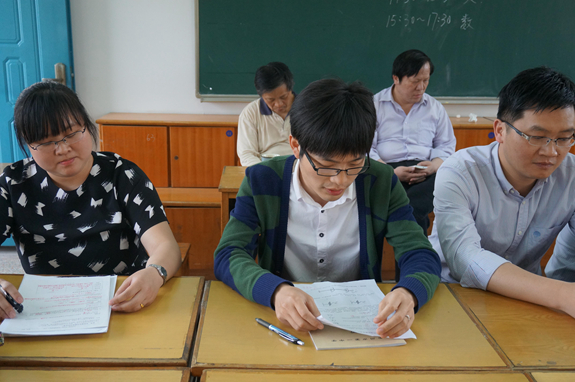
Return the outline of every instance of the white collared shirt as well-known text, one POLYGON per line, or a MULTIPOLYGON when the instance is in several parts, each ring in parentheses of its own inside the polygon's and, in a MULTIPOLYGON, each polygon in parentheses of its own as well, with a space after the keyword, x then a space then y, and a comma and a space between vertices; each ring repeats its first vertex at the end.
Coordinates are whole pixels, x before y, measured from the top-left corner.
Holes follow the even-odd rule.
MULTIPOLYGON (((568 154, 560 165, 547 179, 538 179, 530 192, 524 197, 510 184, 503 172, 498 154, 499 144, 494 142, 487 146, 476 146, 458 151, 440 167, 436 179, 434 206, 435 220, 430 241, 442 260, 442 282, 460 282, 462 286, 486 289, 492 275, 503 263, 510 262, 532 273, 541 274, 540 260, 563 227, 568 226, 564 231, 561 243, 556 244, 554 258, 560 253, 563 258, 574 257, 569 250, 575 242, 575 201, 571 192, 575 187, 575 156, 568 154)), ((571 261, 567 266, 561 267, 555 262, 547 269, 552 276, 559 278, 558 274, 574 268, 575 262, 571 261)))
POLYGON ((297 159, 291 182, 286 244, 282 277, 289 280, 301 282, 331 281, 335 282, 357 280, 360 276, 359 253, 360 248, 359 231, 359 219, 355 183, 352 183, 338 200, 329 202, 323 206, 314 201, 311 197, 303 188, 299 179, 299 167, 300 161, 297 159))

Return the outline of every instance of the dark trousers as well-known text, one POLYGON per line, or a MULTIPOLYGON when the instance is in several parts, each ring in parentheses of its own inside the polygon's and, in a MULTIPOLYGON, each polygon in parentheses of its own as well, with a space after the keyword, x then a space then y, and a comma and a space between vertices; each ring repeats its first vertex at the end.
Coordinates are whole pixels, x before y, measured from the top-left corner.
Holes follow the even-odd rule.
MULTIPOLYGON (((413 210, 413 213, 417 223, 421 226, 426 236, 430 223, 428 215, 433 211, 433 195, 435 179, 435 174, 430 175, 424 181, 410 185, 405 182, 401 182, 406 192, 413 210)), ((393 163, 387 163, 395 169, 396 167, 403 166, 409 167, 415 165, 421 161, 416 160, 411 160, 393 163)))

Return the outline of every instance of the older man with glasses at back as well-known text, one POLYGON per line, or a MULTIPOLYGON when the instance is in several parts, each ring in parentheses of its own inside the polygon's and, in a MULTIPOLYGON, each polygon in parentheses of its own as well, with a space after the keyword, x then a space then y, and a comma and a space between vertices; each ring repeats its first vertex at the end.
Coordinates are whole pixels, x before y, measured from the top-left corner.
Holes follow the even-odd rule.
POLYGON ((499 110, 494 124, 495 142, 487 146, 478 146, 458 151, 443 164, 437 174, 435 192, 435 221, 430 241, 443 260, 442 281, 460 282, 462 286, 484 289, 510 297, 562 310, 575 318, 575 284, 543 277, 540 265, 540 260, 563 228, 553 257, 546 269, 547 275, 557 278, 569 274, 569 267, 575 268, 575 254, 571 249, 575 247, 575 200, 571 192, 575 187, 575 156, 568 153, 575 140, 575 84, 567 77, 549 68, 539 67, 521 72, 499 92, 499 110))

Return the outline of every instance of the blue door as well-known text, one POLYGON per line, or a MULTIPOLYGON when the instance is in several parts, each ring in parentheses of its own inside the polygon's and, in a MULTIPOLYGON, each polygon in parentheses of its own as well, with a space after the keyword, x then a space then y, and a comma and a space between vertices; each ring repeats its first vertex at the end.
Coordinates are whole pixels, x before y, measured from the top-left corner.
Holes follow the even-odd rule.
POLYGON ((74 90, 73 75, 72 43, 71 36, 69 4, 69 0, 0 0, 0 52, 1 70, 0 77, 0 163, 10 163, 23 158, 24 155, 19 148, 13 132, 13 111, 17 97, 24 88, 43 79, 56 78, 55 66, 63 73, 60 77, 65 80, 67 85, 74 90), (65 72, 61 71, 65 67, 65 72))
MULTIPOLYGON (((69 0, 0 0, 0 147, 0 163, 11 163, 21 159, 25 156, 18 147, 13 130, 13 111, 17 97, 24 88, 43 79, 56 78, 55 65, 61 73, 59 77, 70 87, 74 90, 72 47, 69 5, 69 0), (66 72, 61 72, 64 67, 66 72)), ((14 245, 13 239, 5 240, 4 245, 14 245)))

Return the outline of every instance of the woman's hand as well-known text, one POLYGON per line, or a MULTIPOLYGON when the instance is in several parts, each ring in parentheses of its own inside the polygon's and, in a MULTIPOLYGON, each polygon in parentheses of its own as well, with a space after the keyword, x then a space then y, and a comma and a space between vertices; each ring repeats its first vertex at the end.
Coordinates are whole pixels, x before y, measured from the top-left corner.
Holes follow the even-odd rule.
POLYGON ((134 312, 140 310, 144 307, 150 305, 155 299, 159 290, 163 283, 163 279, 155 268, 148 267, 134 273, 125 280, 109 303, 114 311, 127 312, 134 312))
MULTIPOLYGON (((13 307, 8 302, 4 297, 2 293, 0 293, 0 319, 12 318, 16 318, 17 313, 13 307)), ((7 281, 0 278, 0 284, 5 291, 12 296, 15 301, 22 304, 24 300, 22 296, 18 291, 16 287, 7 281)))

